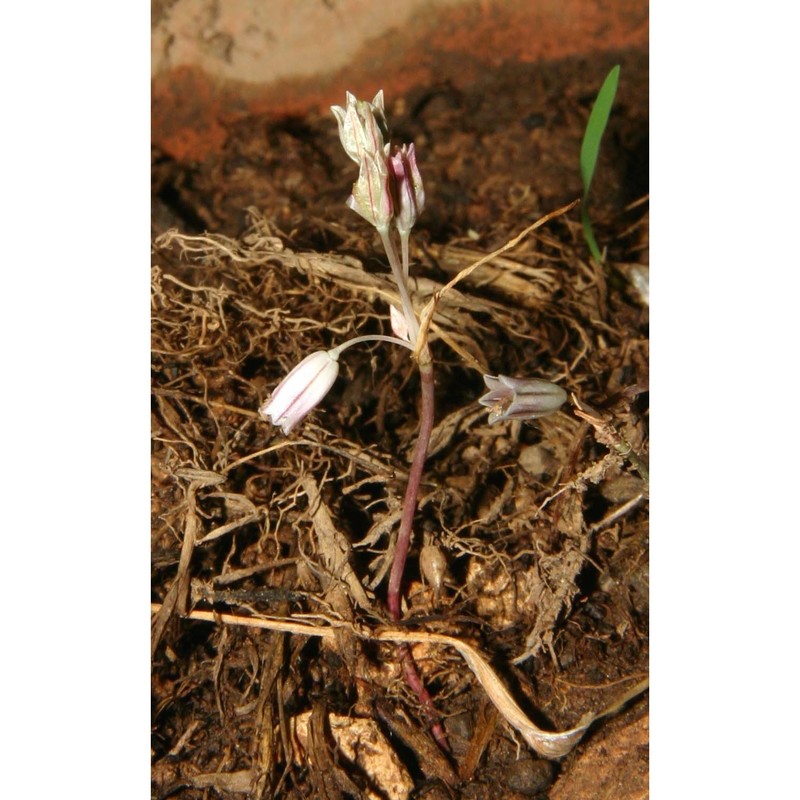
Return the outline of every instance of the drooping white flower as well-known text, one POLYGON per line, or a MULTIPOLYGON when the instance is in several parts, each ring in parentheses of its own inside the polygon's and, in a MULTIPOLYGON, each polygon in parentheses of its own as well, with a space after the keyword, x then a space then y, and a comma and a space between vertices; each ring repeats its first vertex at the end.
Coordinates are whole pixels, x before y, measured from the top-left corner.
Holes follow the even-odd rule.
POLYGON ((273 424, 282 428, 284 434, 288 434, 326 395, 335 381, 339 370, 338 351, 317 351, 304 358, 278 385, 267 402, 259 410, 259 414, 273 424))

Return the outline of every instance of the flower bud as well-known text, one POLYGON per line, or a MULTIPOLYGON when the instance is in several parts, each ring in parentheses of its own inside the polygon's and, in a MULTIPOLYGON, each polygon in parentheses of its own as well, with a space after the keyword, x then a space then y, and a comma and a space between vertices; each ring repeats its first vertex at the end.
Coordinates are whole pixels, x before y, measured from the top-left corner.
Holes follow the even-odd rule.
POLYGON ((400 339, 406 341, 410 341, 408 321, 402 312, 395 306, 391 303, 390 308, 390 320, 391 328, 395 336, 400 339))
POLYGON ((490 391, 479 399, 480 404, 490 408, 489 423, 511 419, 531 419, 541 417, 556 412, 567 399, 565 390, 553 383, 539 379, 513 378, 501 375, 497 377, 484 375, 484 381, 490 391))
POLYGON ((395 206, 394 210, 396 227, 401 234, 407 234, 414 225, 425 204, 425 195, 421 177, 416 162, 415 147, 413 143, 396 149, 395 154, 389 157, 389 168, 393 177, 395 206))
POLYGON ((386 162, 383 157, 374 157, 365 151, 362 158, 358 180, 353 184, 352 193, 346 204, 350 208, 358 213, 378 229, 388 230, 393 214, 393 205, 389 182, 389 174, 386 162))
POLYGON ((288 434, 326 395, 335 381, 339 371, 338 353, 331 351, 317 351, 308 356, 290 371, 273 392, 270 398, 259 410, 259 414, 273 424, 282 428, 284 434, 288 434))
POLYGON ((339 106, 330 106, 338 122, 340 140, 344 149, 350 158, 358 164, 362 162, 363 156, 366 152, 374 157, 385 157, 384 150, 385 142, 390 136, 384 112, 383 90, 380 90, 371 103, 367 101, 360 101, 350 92, 346 93, 346 109, 339 106))

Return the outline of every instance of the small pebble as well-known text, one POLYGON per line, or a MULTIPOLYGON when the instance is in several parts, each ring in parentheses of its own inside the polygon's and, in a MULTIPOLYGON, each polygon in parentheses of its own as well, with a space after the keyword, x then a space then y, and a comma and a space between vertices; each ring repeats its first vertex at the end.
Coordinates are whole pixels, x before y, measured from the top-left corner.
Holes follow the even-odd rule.
POLYGON ((472 445, 465 447, 462 453, 462 458, 465 463, 469 463, 471 464, 477 462, 481 457, 481 452, 479 448, 472 445))
POLYGON ((610 502, 616 504, 620 504, 629 501, 639 494, 643 493, 645 489, 645 485, 642 480, 634 475, 624 474, 609 480, 604 481, 600 487, 603 497, 610 502))
POLYGON ((555 464, 555 459, 549 450, 542 445, 530 445, 521 450, 518 460, 519 465, 528 473, 534 476, 539 476, 552 471, 555 464))
POLYGON ((473 737, 474 731, 474 726, 471 714, 465 711, 450 717, 445 720, 445 727, 449 736, 455 736, 467 742, 473 737))
POLYGON ((508 766, 506 773, 506 782, 509 789, 524 795, 533 796, 542 792, 550 786, 554 777, 552 764, 545 760, 522 757, 508 766))

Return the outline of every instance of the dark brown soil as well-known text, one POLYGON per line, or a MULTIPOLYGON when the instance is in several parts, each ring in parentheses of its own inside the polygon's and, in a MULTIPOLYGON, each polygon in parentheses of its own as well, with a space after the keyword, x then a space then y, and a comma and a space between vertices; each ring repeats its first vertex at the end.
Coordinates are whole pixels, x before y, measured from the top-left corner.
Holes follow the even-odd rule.
MULTIPOLYGON (((418 798, 630 798, 647 796, 647 700, 642 696, 591 728, 580 745, 561 761, 544 762, 517 740, 457 653, 439 647, 414 652, 448 732, 453 753, 438 763, 424 716, 397 671, 391 646, 341 636, 336 641, 181 618, 191 608, 310 621, 344 619, 373 630, 385 624, 385 581, 380 578, 396 521, 417 426, 418 378, 405 350, 378 345, 348 350, 335 388, 298 430, 286 437, 255 413, 275 385, 304 355, 362 333, 388 333, 388 271, 374 230, 344 206, 356 169, 340 148, 335 120, 329 115, 290 119, 248 118, 231 127, 223 155, 199 166, 180 164, 153 153, 153 600, 171 610, 154 616, 152 792, 155 797, 389 797, 388 789, 334 743, 338 719, 372 720, 383 736, 373 749, 392 748, 418 798), (352 548, 349 564, 370 598, 368 611, 327 571, 318 515, 322 503, 334 530, 352 548)), ((467 92, 444 85, 386 102, 393 142, 415 142, 428 202, 411 239, 415 293, 421 307, 436 288, 540 217, 581 196, 578 150, 594 95, 612 64, 622 63, 621 85, 603 145, 591 206, 597 240, 609 253, 604 267, 590 261, 576 210, 553 220, 510 252, 474 273, 440 306, 431 340, 436 369, 437 428, 424 476, 406 584, 407 626, 460 638, 482 651, 530 718, 548 730, 563 730, 612 704, 648 672, 648 308, 630 278, 647 266, 648 116, 646 55, 630 54, 497 69, 467 92), (484 392, 483 373, 544 377, 565 387, 573 399, 551 418, 490 426, 476 399, 484 392), (439 546, 449 564, 440 599, 420 580, 418 559, 424 536, 439 546)))

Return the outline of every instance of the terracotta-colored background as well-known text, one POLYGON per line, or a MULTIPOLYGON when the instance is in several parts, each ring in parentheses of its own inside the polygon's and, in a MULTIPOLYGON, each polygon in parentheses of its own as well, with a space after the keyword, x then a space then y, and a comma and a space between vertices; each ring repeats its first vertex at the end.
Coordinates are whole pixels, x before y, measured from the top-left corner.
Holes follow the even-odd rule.
POLYGON ((369 97, 380 87, 394 98, 419 85, 463 87, 488 69, 510 61, 527 62, 548 61, 600 52, 648 48, 649 25, 647 0, 424 0, 389 3, 365 0, 155 0, 152 10, 152 142, 165 153, 178 161, 200 161, 220 151, 225 141, 227 124, 254 113, 301 114, 343 102, 345 89, 369 97))

